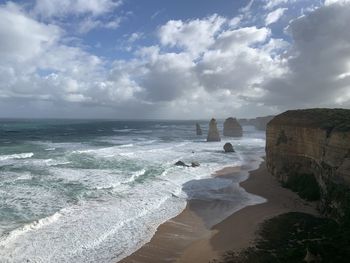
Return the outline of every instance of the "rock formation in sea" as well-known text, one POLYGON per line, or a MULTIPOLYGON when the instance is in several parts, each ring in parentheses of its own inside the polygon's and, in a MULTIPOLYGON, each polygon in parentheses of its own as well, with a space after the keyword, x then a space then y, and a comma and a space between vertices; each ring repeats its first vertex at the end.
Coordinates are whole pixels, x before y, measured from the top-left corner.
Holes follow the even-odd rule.
POLYGON ((232 144, 230 143, 225 143, 225 145, 223 147, 224 151, 227 152, 235 152, 232 144))
POLYGON ((202 131, 199 123, 196 123, 196 135, 199 135, 197 136, 202 135, 202 131))
POLYGON ((243 133, 241 125, 238 122, 236 118, 235 118, 229 117, 231 118, 227 118, 224 123, 223 135, 225 136, 232 137, 241 137, 243 133))
POLYGON ((212 118, 209 124, 209 129, 207 138, 207 142, 221 141, 220 135, 218 130, 217 125, 216 119, 212 118))
POLYGON ((317 196, 317 191, 319 191, 321 212, 336 218, 341 218, 346 214, 350 217, 350 147, 350 110, 342 109, 308 109, 306 110, 295 110, 287 111, 275 117, 268 123, 266 133, 266 162, 269 171, 281 181, 285 184, 295 188, 299 194, 317 196), (313 182, 315 182, 316 187, 312 187, 313 182))
POLYGON ((199 167, 200 166, 199 162, 195 161, 194 161, 192 162, 191 163, 191 167, 199 167))
POLYGON ((190 166, 186 164, 182 161, 178 161, 173 165, 178 166, 188 167, 190 166))

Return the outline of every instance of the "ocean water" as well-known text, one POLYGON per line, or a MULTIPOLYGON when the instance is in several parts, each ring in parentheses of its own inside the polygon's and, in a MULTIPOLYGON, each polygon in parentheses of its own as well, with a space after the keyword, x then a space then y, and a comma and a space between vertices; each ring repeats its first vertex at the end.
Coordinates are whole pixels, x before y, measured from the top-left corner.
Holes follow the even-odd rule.
MULTIPOLYGON (((196 136, 194 121, 111 121, 77 120, 0 120, 0 262, 116 262, 135 251, 150 240, 159 225, 180 213, 186 207, 186 200, 191 198, 224 200, 231 203, 230 209, 225 216, 246 205, 263 202, 262 198, 249 194, 237 185, 248 176, 244 172, 235 179, 211 178, 213 172, 226 166, 244 165, 254 170, 264 154, 265 140, 263 132, 256 131, 253 127, 244 127, 244 137, 237 139, 223 138, 222 142, 205 143, 206 136, 196 136), (201 166, 196 168, 178 167, 172 165, 179 160, 187 162, 198 161, 201 166), (233 143, 236 153, 223 154, 222 147, 227 140, 233 143), (218 190, 233 186, 234 192, 226 195, 218 190)), ((207 131, 207 122, 200 122, 205 135, 207 131)))

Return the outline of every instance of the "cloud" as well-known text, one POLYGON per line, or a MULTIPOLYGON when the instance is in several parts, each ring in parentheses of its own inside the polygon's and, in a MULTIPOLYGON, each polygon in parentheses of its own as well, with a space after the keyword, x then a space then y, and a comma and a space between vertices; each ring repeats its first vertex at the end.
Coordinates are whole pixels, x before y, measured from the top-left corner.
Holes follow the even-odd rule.
POLYGON ((286 10, 288 10, 288 8, 279 8, 269 13, 268 14, 265 19, 265 24, 268 25, 275 23, 281 18, 286 10))
POLYGON ((291 22, 288 31, 293 39, 293 45, 287 55, 287 72, 281 77, 272 79, 263 84, 263 88, 267 90, 266 96, 262 100, 267 104, 274 105, 284 109, 290 107, 320 107, 325 106, 336 107, 350 107, 350 33, 348 29, 350 22, 350 4, 339 4, 339 3, 322 7, 291 22))
POLYGON ((129 37, 127 41, 129 43, 133 43, 142 38, 144 34, 141 32, 135 32, 133 33, 132 33, 129 37))
POLYGON ((110 12, 122 4, 121 0, 116 1, 112 0, 37 0, 34 8, 34 12, 42 17, 48 18, 53 17, 57 17, 71 15, 76 15, 89 14, 97 16, 110 12))
MULTIPOLYGON (((216 15, 201 19, 169 21, 158 29, 159 44, 152 46, 140 47, 131 60, 116 60, 110 66, 106 61, 79 48, 63 43, 64 30, 56 26, 37 21, 29 16, 15 4, 0 7, 0 10, 9 17, 0 21, 24 21, 20 26, 21 30, 15 30, 18 24, 10 23, 0 26, 0 35, 6 36, 12 32, 8 40, 24 44, 22 57, 26 57, 26 63, 16 60, 22 49, 17 47, 6 51, 7 61, 0 64, 0 77, 6 84, 0 85, 0 98, 5 99, 24 99, 28 101, 38 101, 38 105, 43 105, 42 101, 51 102, 57 105, 77 104, 92 107, 111 107, 115 109, 128 109, 136 114, 145 114, 143 108, 147 109, 147 113, 160 117, 158 109, 162 109, 162 114, 177 117, 181 114, 201 116, 204 107, 206 114, 213 114, 214 110, 228 111, 233 109, 238 110, 239 106, 250 105, 249 99, 264 96, 264 91, 257 86, 267 78, 281 75, 278 56, 272 56, 272 50, 278 50, 278 41, 272 41, 270 29, 264 27, 258 28, 254 26, 238 28, 239 20, 232 26, 232 20, 216 15), (221 106, 222 101, 236 102, 231 105, 221 106), (175 105, 183 105, 181 109, 174 111, 175 105), (205 104, 211 101, 211 107, 205 104)), ((137 32, 129 36, 130 44, 140 38, 143 33, 137 32)), ((11 41, 8 46, 13 46, 11 41)))
POLYGON ((254 0, 250 0, 246 6, 243 7, 238 11, 242 13, 246 13, 250 12, 251 9, 254 2, 254 0))
POLYGON ((108 20, 98 19, 97 19, 93 17, 86 17, 78 23, 78 29, 77 27, 78 32, 83 34, 96 29, 100 28, 111 29, 115 29, 119 27, 122 20, 122 18, 121 17, 109 18, 108 20))
POLYGON ((65 32, 57 26, 36 21, 30 17, 17 4, 9 3, 0 7, 0 47, 0 98, 6 99, 15 98, 19 99, 52 101, 56 103, 72 102, 85 104, 108 105, 130 99, 140 88, 130 80, 126 80, 125 74, 111 75, 105 66, 105 62, 96 56, 89 53, 78 47, 70 46, 61 42, 65 32))
POLYGON ((42 51, 46 49, 56 41, 59 39, 62 32, 57 26, 51 25, 44 25, 32 19, 28 16, 24 15, 20 7, 10 2, 5 5, 0 7, 0 40, 0 54, 2 61, 7 60, 25 61, 41 54, 42 51))
POLYGON ((160 39, 160 43, 164 46, 183 48, 191 53, 195 56, 206 50, 209 46, 213 44, 214 40, 215 34, 219 32, 221 28, 225 21, 225 19, 215 14, 207 18, 203 19, 198 19, 192 20, 185 22, 181 20, 172 20, 168 21, 165 25, 161 26, 158 33, 160 39))
POLYGON ((184 95, 186 92, 191 91, 196 87, 196 77, 193 71, 194 64, 190 56, 185 53, 167 53, 165 54, 157 54, 155 58, 145 65, 146 74, 143 77, 141 84, 145 91, 146 95, 145 99, 151 101, 172 101, 184 95))
POLYGON ((237 96, 259 96, 262 91, 256 88, 265 78, 270 77, 275 74, 280 74, 278 59, 273 59, 269 53, 262 48, 258 48, 254 45, 260 44, 264 45, 269 36, 270 32, 267 28, 246 27, 235 30, 230 30, 222 32, 218 37, 212 49, 203 55, 203 59, 199 61, 197 70, 202 84, 206 89, 211 90, 220 89, 225 90, 237 96))
MULTIPOLYGON (((269 114, 288 108, 318 106, 350 106, 350 34, 347 28, 350 23, 350 4, 343 1, 336 3, 328 0, 325 5, 291 21, 286 30, 291 41, 284 40, 280 34, 278 38, 272 28, 263 25, 266 18, 268 25, 278 20, 286 9, 281 7, 286 1, 267 1, 260 8, 260 17, 252 22, 251 18, 255 13, 252 0, 248 11, 233 18, 215 15, 185 20, 171 20, 159 26, 151 46, 144 46, 139 40, 146 37, 144 31, 124 35, 124 44, 131 47, 127 58, 111 60, 90 53, 89 48, 68 40, 71 36, 65 26, 63 17, 73 15, 78 21, 82 33, 96 28, 117 27, 120 23, 109 24, 116 16, 102 6, 117 2, 104 0, 98 8, 86 1, 87 7, 75 6, 84 2, 66 0, 62 4, 62 10, 48 11, 48 17, 44 19, 34 15, 33 10, 24 9, 20 5, 9 2, 0 6, 0 111, 19 103, 39 113, 46 107, 50 108, 44 113, 56 115, 60 112, 70 117, 68 109, 78 115, 80 108, 80 114, 98 117, 98 113, 110 117, 120 111, 119 117, 182 118, 224 117, 229 115, 246 116, 269 114), (72 5, 73 12, 66 10, 68 4, 72 5)), ((57 1, 47 1, 48 8, 57 1)))
POLYGON ((72 26, 75 31, 81 34, 89 33, 89 31, 101 28, 108 29, 115 29, 119 27, 124 17, 115 15, 115 10, 123 4, 123 0, 36 0, 32 11, 31 12, 33 15, 41 20, 67 27, 72 26))
POLYGON ((345 4, 350 3, 350 0, 325 0, 325 3, 324 3, 327 7, 327 5, 336 4, 345 4))
POLYGON ((265 0, 266 3, 265 4, 264 8, 268 10, 271 10, 278 6, 285 4, 287 4, 287 3, 292 1, 290 0, 265 0))

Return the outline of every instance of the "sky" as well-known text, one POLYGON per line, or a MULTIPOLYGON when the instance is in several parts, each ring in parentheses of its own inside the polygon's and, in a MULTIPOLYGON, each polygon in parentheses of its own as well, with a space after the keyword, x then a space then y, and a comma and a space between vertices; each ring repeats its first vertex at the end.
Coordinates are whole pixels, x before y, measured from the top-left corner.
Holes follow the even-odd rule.
POLYGON ((118 119, 205 119, 213 117, 222 118, 230 116, 247 118, 275 114, 289 109, 319 107, 350 108, 350 0, 146 0, 34 0, 6 1, 0 0, 0 117, 21 118, 95 118, 118 119))

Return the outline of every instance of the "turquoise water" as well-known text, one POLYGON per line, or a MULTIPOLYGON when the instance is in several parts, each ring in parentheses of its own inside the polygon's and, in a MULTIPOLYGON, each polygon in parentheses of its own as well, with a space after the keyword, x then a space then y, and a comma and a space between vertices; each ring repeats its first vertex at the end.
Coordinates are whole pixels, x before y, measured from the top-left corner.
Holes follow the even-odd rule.
MULTIPOLYGON (((251 127, 245 127, 244 138, 236 139, 223 138, 221 143, 205 143, 205 137, 196 137, 194 121, 107 121, 85 120, 0 120, 0 262, 113 262, 126 256, 137 249, 150 239, 159 225, 182 211, 188 198, 209 198, 205 193, 211 193, 210 198, 223 198, 231 201, 233 210, 248 204, 262 201, 257 197, 247 193, 237 185, 243 177, 236 180, 216 179, 209 184, 202 178, 209 178, 214 171, 228 165, 239 165, 259 160, 263 154, 265 145, 264 134, 256 131, 251 127), (215 196, 215 192, 209 190, 226 187, 233 184, 238 189, 233 196, 215 196), (197 161, 202 165, 197 168, 174 167, 173 163, 180 159, 187 162, 197 161), (237 153, 224 154, 221 147, 226 141, 232 141, 237 153), (183 186, 190 182, 200 182, 199 186, 184 190, 183 186)), ((206 123, 201 123, 205 133, 206 123)))

